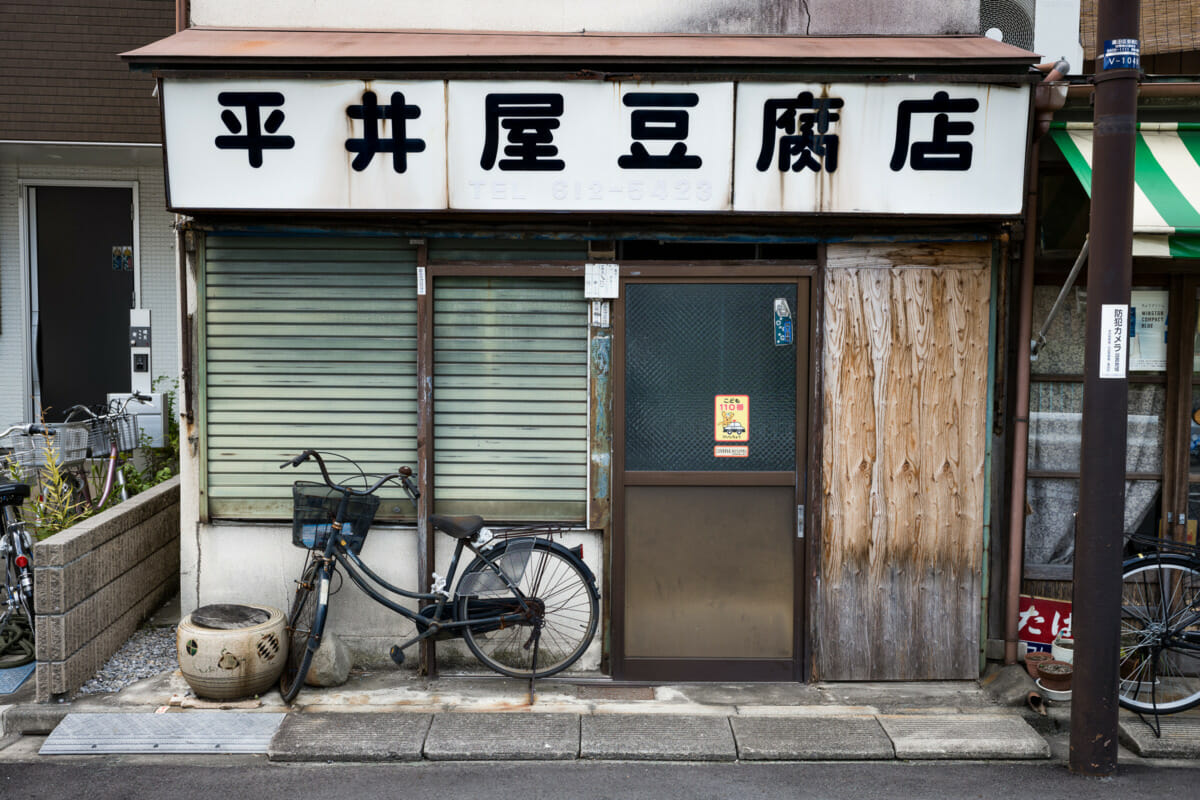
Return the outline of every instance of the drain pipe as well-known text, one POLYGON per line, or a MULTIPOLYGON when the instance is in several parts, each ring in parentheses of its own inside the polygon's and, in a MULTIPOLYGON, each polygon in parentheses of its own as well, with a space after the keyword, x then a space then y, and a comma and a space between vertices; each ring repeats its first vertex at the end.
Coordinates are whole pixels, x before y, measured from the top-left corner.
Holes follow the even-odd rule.
MULTIPOLYGON (((1016 405, 1013 430, 1014 444, 1013 449, 1010 492, 1010 521, 1007 557, 1005 606, 1005 665, 1015 664, 1018 659, 1019 600, 1023 571, 1023 565, 1029 424, 1031 357, 1034 344, 1032 337, 1032 316, 1038 192, 1037 188, 1039 143, 1041 137, 1048 129, 1053 112, 1065 105, 1066 85, 1044 81, 1035 87, 1036 123, 1030 150, 1030 162, 1025 215, 1019 295, 1018 329, 1017 336, 1019 343, 1016 368, 1016 405)), ((1055 64, 1047 78, 1057 77, 1069 71, 1069 66, 1055 64)))
POLYGON ((1037 162, 1039 147, 1036 139, 1031 147, 1030 186, 1027 196, 1019 294, 1018 341, 1016 372, 1016 405, 1013 429, 1013 447, 1010 494, 1010 520, 1007 559, 1005 607, 1005 665, 1015 664, 1018 659, 1019 600, 1023 571, 1023 564, 1030 397, 1032 311, 1034 276, 1034 260, 1036 249, 1037 162))

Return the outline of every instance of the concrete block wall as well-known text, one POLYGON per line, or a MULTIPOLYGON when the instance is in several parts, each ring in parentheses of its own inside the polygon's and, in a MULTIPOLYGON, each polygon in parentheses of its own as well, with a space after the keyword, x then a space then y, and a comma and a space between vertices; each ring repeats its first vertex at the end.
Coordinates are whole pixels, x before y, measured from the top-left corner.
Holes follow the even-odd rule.
POLYGON ((80 688, 179 585, 180 481, 177 477, 34 545, 36 635, 36 698, 45 703, 80 688))

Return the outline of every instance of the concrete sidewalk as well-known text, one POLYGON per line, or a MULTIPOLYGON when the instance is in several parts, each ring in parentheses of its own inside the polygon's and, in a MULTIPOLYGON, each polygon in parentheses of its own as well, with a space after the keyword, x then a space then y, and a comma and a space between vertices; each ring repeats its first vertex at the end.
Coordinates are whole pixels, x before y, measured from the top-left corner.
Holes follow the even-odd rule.
MULTIPOLYGON (((811 684, 733 684, 622 685, 598 676, 539 682, 531 704, 526 683, 498 677, 444 676, 433 681, 397 671, 354 672, 345 685, 330 689, 305 688, 289 709, 275 691, 254 700, 222 704, 195 700, 178 671, 143 681, 114 694, 85 696, 65 704, 38 704, 22 701, 2 708, 0 759, 31 753, 30 744, 54 730, 69 713, 76 727, 86 728, 92 714, 121 714, 107 721, 175 723, 189 729, 200 721, 269 723, 266 735, 243 752, 263 752, 274 761, 557 760, 754 761, 1066 759, 1069 706, 1052 706, 1044 718, 1027 709, 1001 706, 978 682, 811 684)), ((1164 717, 1164 739, 1158 739, 1133 715, 1122 719, 1123 758, 1173 758, 1200 766, 1200 715, 1164 717)), ((83 752, 103 752, 114 740, 108 733, 83 752)))

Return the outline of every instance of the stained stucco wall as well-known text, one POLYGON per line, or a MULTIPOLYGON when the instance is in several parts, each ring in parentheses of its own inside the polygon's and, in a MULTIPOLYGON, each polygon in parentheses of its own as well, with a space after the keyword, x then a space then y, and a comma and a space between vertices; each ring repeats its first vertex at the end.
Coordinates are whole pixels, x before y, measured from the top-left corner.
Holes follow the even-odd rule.
POLYGON ((851 4, 841 0, 608 0, 604 3, 583 3, 576 0, 511 0, 502 4, 491 0, 450 0, 433 4, 420 0, 343 0, 337 3, 315 3, 310 0, 191 0, 191 25, 247 27, 507 30, 737 33, 862 34, 935 34, 978 33, 979 0, 868 0, 851 4))

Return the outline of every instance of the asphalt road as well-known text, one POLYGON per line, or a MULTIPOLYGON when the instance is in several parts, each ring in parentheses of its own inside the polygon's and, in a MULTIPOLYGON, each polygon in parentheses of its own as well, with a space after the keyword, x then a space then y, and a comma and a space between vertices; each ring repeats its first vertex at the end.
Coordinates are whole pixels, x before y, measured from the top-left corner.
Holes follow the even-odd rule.
POLYGON ((1200 768, 1129 765, 1111 780, 1073 777, 1062 765, 1041 763, 908 763, 732 764, 589 762, 357 764, 274 764, 257 757, 204 757, 162 762, 133 757, 63 759, 0 763, 0 796, 6 800, 61 798, 76 800, 167 798, 172 800, 337 798, 474 799, 653 798, 657 800, 710 798, 763 799, 851 798, 855 800, 907 800, 911 798, 1006 798, 1028 796, 1046 800, 1193 796, 1200 768))

